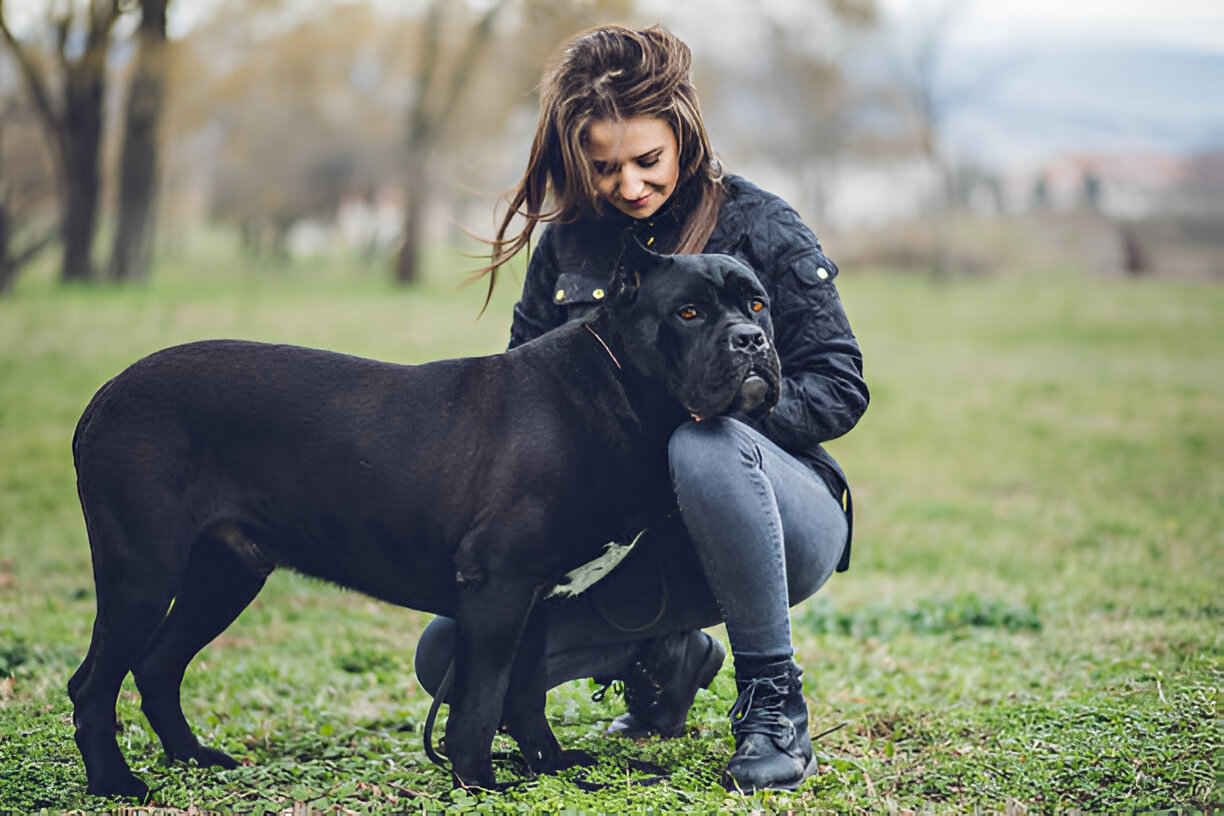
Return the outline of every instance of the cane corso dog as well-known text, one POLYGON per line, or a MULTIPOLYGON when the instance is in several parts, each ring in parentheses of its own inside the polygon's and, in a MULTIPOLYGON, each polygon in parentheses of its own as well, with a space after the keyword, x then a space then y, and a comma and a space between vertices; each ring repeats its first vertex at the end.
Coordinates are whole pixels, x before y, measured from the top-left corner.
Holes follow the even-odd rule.
POLYGON ((659 256, 630 241, 610 288, 613 296, 594 313, 503 354, 408 366, 306 348, 229 340, 196 342, 159 351, 133 364, 100 388, 82 415, 72 441, 79 493, 92 552, 98 610, 87 655, 67 686, 91 794, 144 796, 148 788, 130 770, 116 742, 115 698, 127 671, 133 672, 145 713, 170 759, 234 768, 233 758, 199 743, 180 707, 180 685, 189 662, 251 603, 272 570, 282 565, 401 606, 456 617, 460 633, 446 742, 456 784, 492 787, 491 742, 500 724, 506 726, 533 771, 553 771, 567 762, 545 719, 542 655, 546 622, 540 597, 611 541, 624 541, 670 508, 666 439, 681 422, 723 414, 758 417, 776 402, 780 375, 765 292, 749 266, 727 255, 659 256))

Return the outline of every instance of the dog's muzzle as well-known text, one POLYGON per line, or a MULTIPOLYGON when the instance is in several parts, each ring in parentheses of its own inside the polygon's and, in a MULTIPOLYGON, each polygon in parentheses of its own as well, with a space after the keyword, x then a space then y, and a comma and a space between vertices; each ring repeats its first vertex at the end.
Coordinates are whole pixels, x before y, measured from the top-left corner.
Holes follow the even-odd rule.
POLYGON ((750 367, 741 384, 735 404, 738 411, 747 414, 754 414, 766 401, 770 395, 770 385, 763 373, 767 369, 763 363, 770 349, 769 339, 763 329, 755 325, 740 325, 732 328, 729 334, 729 343, 732 354, 737 357, 763 361, 761 366, 754 365, 750 367))
POLYGON ((769 385, 761 375, 755 372, 750 372, 741 385, 738 403, 741 411, 747 414, 755 413, 769 397, 769 385))

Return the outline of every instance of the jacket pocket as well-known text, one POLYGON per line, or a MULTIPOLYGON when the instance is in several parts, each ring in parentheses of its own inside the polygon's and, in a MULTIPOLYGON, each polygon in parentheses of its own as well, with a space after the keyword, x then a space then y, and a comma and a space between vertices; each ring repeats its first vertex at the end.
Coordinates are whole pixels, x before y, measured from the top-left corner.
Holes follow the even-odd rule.
POLYGON ((559 275, 552 295, 554 304, 565 309, 567 321, 584 316, 606 300, 608 296, 608 282, 591 273, 583 274, 589 271, 584 267, 582 273, 564 272, 559 275))

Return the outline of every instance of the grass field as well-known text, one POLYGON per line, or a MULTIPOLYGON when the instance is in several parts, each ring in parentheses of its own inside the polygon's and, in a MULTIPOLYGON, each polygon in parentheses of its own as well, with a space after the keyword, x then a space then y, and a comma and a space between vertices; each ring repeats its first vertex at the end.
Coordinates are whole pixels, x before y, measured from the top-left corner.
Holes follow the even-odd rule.
MULTIPOLYGON (((1224 657, 1224 288, 1204 284, 1106 279, 1061 271, 934 283, 894 273, 843 274, 838 283, 865 354, 873 401, 858 429, 830 446, 856 484, 857 523, 854 566, 792 614, 814 731, 848 723, 818 744, 822 773, 794 794, 731 795, 717 784, 732 747, 725 714, 735 695, 729 661, 710 691, 699 694, 686 738, 663 743, 602 739, 601 728, 619 707, 590 701, 590 686, 577 682, 550 694, 549 715, 563 743, 607 758, 593 779, 619 780, 618 757, 650 759, 674 770, 668 784, 584 792, 564 778, 543 778, 499 796, 469 797, 424 758, 420 736, 429 701, 411 674, 414 644, 426 617, 286 573, 276 573, 253 606, 195 661, 184 686, 185 707, 202 740, 244 760, 233 772, 165 764, 129 678, 119 701, 120 745, 161 806, 226 811, 284 811, 301 802, 316 810, 497 812, 1102 811, 1221 808, 1224 747, 1220 715, 1224 657)), ((152 287, 125 290, 57 289, 32 278, 0 305, 0 810, 109 810, 123 803, 87 797, 64 686, 87 646, 94 610, 88 548, 75 494, 69 442, 76 419, 97 386, 129 362, 158 347, 198 337, 233 336, 308 344, 404 362, 501 350, 516 283, 503 286, 488 317, 476 321, 479 292, 436 281, 406 293, 382 285, 374 271, 343 263, 260 275, 220 255, 171 259, 152 287)))

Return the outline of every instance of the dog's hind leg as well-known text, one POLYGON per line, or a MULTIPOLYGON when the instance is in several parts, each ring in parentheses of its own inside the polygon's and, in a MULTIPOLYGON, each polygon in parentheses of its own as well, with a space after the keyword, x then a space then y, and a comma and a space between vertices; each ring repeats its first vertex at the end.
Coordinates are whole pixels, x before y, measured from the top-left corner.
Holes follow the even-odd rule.
POLYGON ((81 687, 90 674, 94 663, 96 650, 95 645, 101 637, 98 630, 98 622, 95 618, 90 645, 86 655, 81 664, 69 680, 67 687, 68 694, 71 702, 76 703, 81 687))
POLYGON ((239 763, 221 751, 201 745, 184 716, 181 706, 181 685, 186 668, 195 655, 231 624, 260 591, 273 565, 256 558, 257 549, 237 525, 224 524, 200 537, 193 549, 178 594, 170 611, 155 634, 148 650, 135 666, 133 674, 142 699, 142 709, 160 739, 168 760, 196 760, 200 765, 233 768, 239 763))
POLYGON ((104 507, 88 511, 86 518, 94 559, 95 580, 97 587, 97 615, 87 656, 69 683, 69 693, 74 705, 75 740, 84 760, 90 794, 144 797, 148 787, 129 770, 116 741, 115 704, 123 679, 146 648, 152 634, 165 614, 174 591, 175 572, 127 555, 132 551, 124 544, 130 540, 117 518, 104 507))

